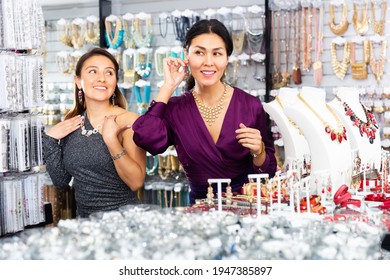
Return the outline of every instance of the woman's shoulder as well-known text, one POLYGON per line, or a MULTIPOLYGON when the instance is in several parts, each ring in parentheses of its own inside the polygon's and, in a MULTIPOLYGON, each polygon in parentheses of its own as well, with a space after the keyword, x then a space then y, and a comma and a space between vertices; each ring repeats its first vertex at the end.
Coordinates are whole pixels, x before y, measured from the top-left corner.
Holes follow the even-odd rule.
POLYGON ((138 114, 134 112, 128 111, 122 108, 117 108, 114 113, 117 117, 117 122, 121 124, 124 123, 128 124, 129 122, 133 123, 139 116, 138 114))

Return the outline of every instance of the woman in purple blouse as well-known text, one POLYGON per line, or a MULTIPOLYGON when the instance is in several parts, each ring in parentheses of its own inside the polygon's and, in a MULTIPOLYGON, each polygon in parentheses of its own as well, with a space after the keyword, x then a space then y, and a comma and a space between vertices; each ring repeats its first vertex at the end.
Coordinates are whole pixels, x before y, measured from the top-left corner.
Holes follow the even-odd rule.
POLYGON ((169 146, 174 145, 190 186, 190 201, 192 205, 197 198, 206 198, 208 179, 223 178, 230 178, 233 192, 241 192, 242 185, 248 181, 247 174, 262 173, 268 173, 270 177, 274 176, 277 166, 273 143, 267 134, 266 114, 259 99, 238 88, 230 86, 222 81, 228 64, 229 58, 233 50, 233 42, 227 29, 222 23, 215 19, 198 21, 188 30, 184 44, 187 56, 184 60, 172 57, 164 59, 164 82, 156 98, 152 101, 148 110, 143 116, 139 117, 133 125, 134 134, 133 138, 136 144, 154 155, 164 152, 169 146), (186 92, 179 96, 172 96, 175 90, 186 77, 186 92))

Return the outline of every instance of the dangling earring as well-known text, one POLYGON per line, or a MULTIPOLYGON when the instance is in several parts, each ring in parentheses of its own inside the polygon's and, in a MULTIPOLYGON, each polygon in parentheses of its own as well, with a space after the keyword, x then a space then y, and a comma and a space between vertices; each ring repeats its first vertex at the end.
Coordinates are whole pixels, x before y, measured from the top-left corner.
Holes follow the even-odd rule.
POLYGON ((80 88, 78 91, 78 100, 81 105, 83 102, 83 92, 80 88))
POLYGON ((114 93, 112 96, 112 105, 115 106, 115 99, 116 95, 114 93))

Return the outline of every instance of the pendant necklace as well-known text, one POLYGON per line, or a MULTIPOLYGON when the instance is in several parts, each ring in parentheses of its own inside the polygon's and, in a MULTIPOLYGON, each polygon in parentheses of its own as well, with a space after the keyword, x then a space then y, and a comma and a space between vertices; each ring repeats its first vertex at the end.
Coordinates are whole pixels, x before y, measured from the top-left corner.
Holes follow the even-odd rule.
POLYGON ((365 122, 360 119, 346 102, 342 101, 340 97, 336 94, 335 96, 339 102, 343 105, 346 117, 347 115, 353 123, 353 126, 356 126, 359 130, 361 136, 366 135, 369 140, 370 143, 373 144, 375 139, 375 134, 378 128, 378 125, 376 120, 374 114, 367 109, 362 103, 360 103, 365 114, 367 121, 365 122))
POLYGON ((332 141, 337 140, 341 144, 343 140, 347 140, 346 130, 344 126, 336 114, 331 107, 327 104, 326 103, 326 107, 332 115, 336 121, 337 123, 338 128, 336 129, 331 127, 328 122, 327 122, 319 115, 317 111, 313 109, 310 105, 301 95, 301 94, 296 95, 312 113, 321 121, 325 128, 325 132, 330 135, 330 137, 332 141))
POLYGON ((199 110, 202 117, 209 126, 212 126, 213 122, 218 118, 220 113, 223 108, 223 103, 225 98, 227 94, 227 84, 224 84, 224 92, 222 96, 217 105, 211 107, 204 104, 202 100, 196 96, 199 94, 194 90, 196 89, 192 89, 192 94, 194 98, 199 110))

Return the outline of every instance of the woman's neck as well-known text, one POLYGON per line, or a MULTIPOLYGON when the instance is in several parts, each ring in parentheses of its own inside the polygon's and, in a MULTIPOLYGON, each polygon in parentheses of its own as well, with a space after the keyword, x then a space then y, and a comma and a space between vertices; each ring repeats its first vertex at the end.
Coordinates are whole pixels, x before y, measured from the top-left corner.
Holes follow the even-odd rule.
POLYGON ((196 83, 194 88, 196 93, 202 97, 203 102, 212 104, 218 101, 224 93, 225 89, 225 84, 221 82, 215 84, 211 86, 201 86, 197 84, 196 83))

